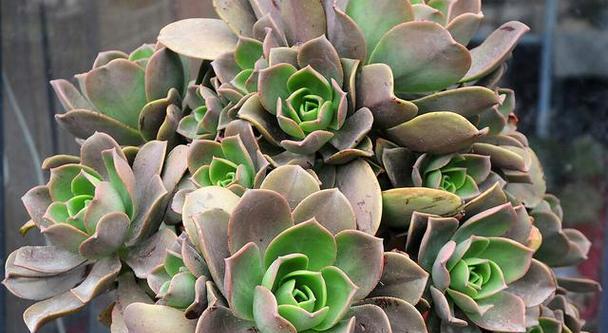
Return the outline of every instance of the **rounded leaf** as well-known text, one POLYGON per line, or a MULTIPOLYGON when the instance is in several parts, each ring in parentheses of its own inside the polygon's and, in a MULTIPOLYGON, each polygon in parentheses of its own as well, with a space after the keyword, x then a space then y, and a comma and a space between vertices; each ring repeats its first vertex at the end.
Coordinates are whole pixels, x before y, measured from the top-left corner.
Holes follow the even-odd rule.
POLYGON ((127 306, 124 313, 124 318, 129 331, 133 333, 145 333, 152 332, 165 333, 188 332, 194 332, 197 320, 190 320, 186 319, 183 312, 168 306, 147 304, 143 303, 134 303, 127 306))
POLYGON ((449 192, 435 189, 418 187, 409 187, 405 188, 398 188, 392 189, 382 192, 383 209, 384 213, 382 218, 388 225, 398 227, 407 227, 414 212, 431 214, 443 216, 455 214, 462 205, 462 199, 456 195, 449 192))
POLYGON ((334 234, 344 230, 352 229, 356 229, 356 220, 354 211, 349 201, 339 190, 334 188, 318 191, 308 196, 297 205, 292 214, 296 224, 314 218, 322 225, 334 234))
POLYGON ((308 270, 318 271, 324 267, 332 265, 336 261, 337 250, 336 241, 330 232, 313 219, 312 220, 296 225, 284 231, 275 238, 268 246, 264 255, 264 262, 266 269, 279 257, 291 254, 300 253, 306 255, 309 260, 308 270))
POLYGON ((465 118, 453 112, 435 112, 423 114, 407 122, 391 128, 387 130, 387 134, 397 143, 413 151, 437 154, 444 154, 456 152, 467 148, 478 138, 487 134, 488 129, 479 130, 465 118))
POLYGON ((225 22, 217 19, 199 18, 192 18, 179 21, 169 24, 161 30, 158 39, 159 42, 176 53, 193 58, 205 60, 213 60, 223 54, 234 50, 237 42, 237 38, 225 22))
POLYGON ((384 35, 370 56, 370 63, 385 63, 391 67, 395 80, 395 90, 399 93, 409 93, 435 91, 443 89, 459 81, 466 73, 471 65, 471 56, 465 47, 453 40, 448 31, 436 23, 425 21, 417 21, 400 24, 394 27, 384 35), (420 43, 420 41, 430 41, 434 43, 420 43), (416 44, 418 47, 409 47, 416 44))

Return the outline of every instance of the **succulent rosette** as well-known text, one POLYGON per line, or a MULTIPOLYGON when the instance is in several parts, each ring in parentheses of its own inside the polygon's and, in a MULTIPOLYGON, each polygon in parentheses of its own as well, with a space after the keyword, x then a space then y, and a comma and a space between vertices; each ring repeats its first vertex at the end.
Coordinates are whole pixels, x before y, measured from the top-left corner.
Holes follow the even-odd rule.
POLYGON ((188 166, 192 176, 191 180, 197 187, 214 186, 225 187, 240 195, 248 188, 259 187, 269 164, 260 151, 250 126, 241 120, 237 120, 228 125, 224 134, 229 136, 223 138, 219 141, 207 140, 196 140, 190 145, 188 153, 188 166), (244 139, 249 145, 244 145, 244 139))
POLYGON ((356 63, 349 62, 344 65, 337 52, 330 42, 323 36, 308 41, 296 48, 270 48, 268 59, 269 67, 259 71, 257 88, 259 92, 244 103, 238 114, 240 118, 251 122, 266 140, 292 153, 306 155, 320 151, 327 163, 344 163, 358 156, 371 156, 371 142, 366 136, 370 129, 373 121, 371 113, 368 109, 360 109, 355 112, 349 109, 347 95, 341 86, 346 85, 345 71, 356 71, 356 63))
POLYGON ((214 286, 210 278, 209 272, 204 260, 193 245, 188 239, 186 234, 182 234, 179 238, 173 235, 174 241, 172 245, 168 248, 162 264, 154 268, 148 275, 147 280, 150 287, 155 293, 158 300, 156 304, 169 306, 178 309, 183 310, 186 318, 194 319, 200 317, 201 313, 206 309, 207 303, 207 289, 212 289, 214 286))
POLYGON ((470 326, 492 331, 509 332, 523 332, 526 328, 525 308, 538 306, 555 292, 556 284, 552 271, 545 265, 533 259, 533 254, 540 244, 541 238, 524 206, 513 206, 499 186, 496 185, 465 205, 462 220, 415 213, 409 228, 405 250, 416 258, 421 267, 431 274, 430 298, 433 306, 433 313, 444 325, 457 327, 470 326))
POLYGON ((24 247, 12 253, 7 260, 5 286, 13 293, 24 298, 40 301, 29 308, 24 314, 24 318, 31 331, 35 331, 47 321, 78 310, 112 285, 125 263, 141 278, 146 276, 149 269, 162 259, 153 250, 142 252, 142 242, 153 242, 156 248, 163 249, 163 232, 156 232, 161 222, 168 199, 168 195, 186 170, 183 147, 177 148, 168 155, 165 164, 166 142, 151 141, 139 149, 131 165, 117 143, 106 134, 97 133, 83 143, 80 157, 64 155, 46 159, 44 167, 50 169, 50 179, 47 185, 35 187, 22 198, 32 220, 22 228, 23 233, 36 226, 46 237, 51 245, 24 247), (163 164, 170 169, 163 172, 163 164))
POLYGON ((490 162, 488 157, 474 154, 452 154, 440 156, 431 156, 424 154, 414 164, 412 177, 415 186, 421 186, 440 189, 455 194, 464 199, 470 199, 480 194, 479 184, 486 180, 490 172, 490 162))
POLYGON ((257 91, 258 78, 259 70, 267 66, 267 60, 263 58, 263 46, 262 42, 252 38, 240 36, 234 51, 223 55, 211 62, 215 72, 221 83, 218 90, 233 95, 233 99, 239 99, 250 93, 257 91))
POLYGON ((387 1, 378 2, 350 1, 345 6, 346 13, 358 26, 363 34, 367 51, 357 85, 357 107, 368 107, 374 115, 374 126, 384 131, 387 138, 412 151, 436 154, 454 153, 465 149, 489 133, 494 133, 507 116, 499 111, 499 104, 504 102, 503 90, 494 91, 495 85, 502 73, 503 65, 518 41, 529 28, 518 22, 509 22, 494 32, 479 46, 470 50, 465 47, 475 32, 483 15, 480 10, 480 1, 475 0, 447 1, 387 1), (407 47, 418 43, 421 38, 435 41, 418 48, 407 47))
POLYGON ((563 294, 557 294, 538 307, 530 310, 529 317, 534 318, 530 322, 526 332, 529 333, 584 333, 583 327, 585 324, 585 320, 581 318, 579 309, 563 294))
MULTIPOLYGON (((400 253, 384 254, 382 241, 366 232, 357 230, 366 227, 368 212, 357 212, 346 195, 336 188, 321 190, 317 178, 298 166, 282 166, 269 173, 259 189, 249 190, 240 198, 227 189, 219 187, 204 187, 187 195, 182 215, 190 218, 184 221, 189 236, 200 249, 208 265, 210 274, 227 300, 227 304, 209 307, 198 322, 197 332, 236 332, 256 329, 262 332, 353 331, 356 323, 396 330, 426 331, 422 317, 410 302, 417 303, 422 293, 421 289, 400 284, 405 276, 409 276, 416 286, 425 285, 428 275, 406 256, 400 253), (386 282, 375 288, 381 280, 386 282)), ((363 162, 353 162, 348 172, 359 169, 372 170, 363 162)), ((360 202, 360 207, 379 208, 371 202, 360 202)), ((372 226, 371 232, 378 228, 372 226)))
POLYGON ((219 19, 191 18, 163 27, 155 45, 144 45, 129 54, 118 51, 100 52, 91 71, 76 76, 78 87, 63 79, 51 83, 66 112, 56 118, 81 144, 80 156, 58 155, 46 159, 42 168, 51 172, 48 183, 28 191, 22 199, 31 218, 20 230, 22 235, 37 227, 49 242, 46 246, 25 246, 7 256, 4 285, 18 297, 38 301, 23 313, 29 331, 36 332, 48 321, 79 310, 106 291, 113 299, 100 318, 115 333, 313 333, 489 332, 582 333, 584 321, 566 296, 600 291, 599 284, 587 279, 556 276, 552 268, 579 264, 586 258, 592 243, 579 231, 565 227, 560 201, 548 193, 543 168, 525 135, 518 131, 514 91, 499 87, 508 59, 528 27, 519 22, 507 22, 474 48, 468 46, 483 17, 480 0, 213 0, 219 19))
POLYGON ((76 75, 80 90, 66 80, 56 80, 51 82, 58 98, 67 112, 56 116, 57 121, 72 134, 84 140, 97 131, 108 133, 122 145, 138 145, 150 140, 168 140, 174 145, 178 123, 182 115, 182 99, 185 95, 185 88, 189 79, 186 65, 181 59, 179 55, 164 47, 156 48, 151 45, 144 45, 129 54, 119 51, 108 51, 100 53, 96 59, 91 70, 87 73, 76 75))
POLYGON ((487 186, 487 182, 491 182, 491 162, 488 156, 472 154, 455 154, 437 155, 423 154, 416 158, 414 154, 405 148, 399 147, 387 141, 381 139, 377 140, 376 155, 392 186, 397 187, 405 187, 409 186, 439 189, 456 195, 465 200, 471 199, 480 194, 480 190, 487 186))
POLYGON ((180 120, 176 132, 189 140, 202 139, 213 139, 217 136, 220 117, 225 107, 225 102, 213 89, 203 85, 199 85, 191 84, 188 88, 184 102, 184 105, 190 110, 189 114, 183 116, 180 120))
POLYGON ((570 297, 586 293, 597 293, 601 291, 600 285, 595 281, 582 278, 572 278, 558 277, 558 289, 555 294, 537 307, 532 307, 527 309, 527 333, 584 333, 585 321, 581 316, 580 310, 574 303, 570 297))
POLYGON ((563 212, 558 198, 552 195, 546 194, 542 202, 530 211, 530 215, 534 218, 536 226, 542 235, 543 241, 539 249, 535 254, 535 257, 550 266, 566 266, 577 265, 586 259, 592 243, 579 231, 575 229, 562 227, 563 220, 563 212))

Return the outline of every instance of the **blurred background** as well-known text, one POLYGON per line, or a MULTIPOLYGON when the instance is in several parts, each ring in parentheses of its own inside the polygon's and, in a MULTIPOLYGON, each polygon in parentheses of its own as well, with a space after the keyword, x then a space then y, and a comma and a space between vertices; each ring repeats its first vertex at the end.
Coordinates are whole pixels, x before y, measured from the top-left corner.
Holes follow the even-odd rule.
MULTIPOLYGON (((508 20, 520 20, 533 28, 516 50, 502 86, 515 89, 520 127, 542 159, 550 191, 561 198, 567 226, 579 229, 593 241, 588 261, 578 267, 560 271, 560 274, 604 280, 604 286, 608 286, 608 242, 603 242, 607 233, 608 130, 608 0, 483 0, 486 20, 475 41, 480 42, 497 27, 508 20)), ((98 51, 112 49, 130 51, 145 42, 154 42, 158 32, 163 26, 175 20, 192 17, 215 17, 210 0, 0 0, 1 76, 0 103, 3 122, 0 126, 1 135, 3 189, 0 193, 0 258, 23 244, 43 243, 43 239, 34 231, 24 238, 19 235, 18 228, 28 219, 19 199, 29 188, 44 182, 47 176, 38 169, 45 156, 60 153, 77 153, 77 146, 71 136, 54 123, 54 114, 62 110, 47 81, 56 78, 70 79, 73 74, 89 70, 98 51)), ((105 303, 101 300, 92 311, 80 313, 46 326, 42 333, 103 332, 107 330, 97 322, 97 315, 105 303)), ((15 298, 0 287, 0 332, 14 333, 28 332, 20 317, 29 303, 15 298)), ((607 295, 583 295, 577 300, 591 332, 608 332, 608 292, 607 295)))

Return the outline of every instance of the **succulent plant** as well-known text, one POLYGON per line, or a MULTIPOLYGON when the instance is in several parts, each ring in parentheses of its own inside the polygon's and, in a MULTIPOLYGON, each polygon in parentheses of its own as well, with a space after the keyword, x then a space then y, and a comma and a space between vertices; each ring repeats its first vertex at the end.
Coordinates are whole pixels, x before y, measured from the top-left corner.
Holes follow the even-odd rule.
POLYGON ((383 1, 377 2, 347 1, 346 12, 358 25, 365 38, 368 54, 359 76, 357 88, 357 107, 368 107, 374 115, 374 125, 385 132, 386 137, 394 142, 415 152, 438 154, 454 153, 467 148, 486 135, 501 132, 496 128, 507 121, 511 99, 507 99, 507 93, 501 89, 494 91, 496 80, 503 74, 501 68, 519 39, 529 28, 518 22, 508 22, 491 35, 478 47, 468 51, 465 46, 474 34, 481 19, 480 0, 463 0, 459 1, 383 1), (418 48, 407 48, 422 38, 435 41, 418 48), (447 90, 443 89, 458 84, 447 90))
POLYGON ((592 280, 581 278, 558 277, 558 288, 555 294, 546 300, 539 306, 528 308, 526 312, 527 322, 527 333, 547 333, 551 332, 566 333, 584 332, 585 321, 581 316, 579 310, 570 297, 579 294, 599 293, 601 290, 600 284, 592 280))
POLYGON ((131 166, 117 143, 108 134, 96 133, 83 143, 80 157, 58 156, 45 161, 45 167, 51 168, 49 184, 33 188, 22 199, 32 220, 25 227, 23 231, 36 227, 46 236, 51 245, 21 248, 11 254, 4 283, 7 288, 20 297, 41 301, 35 304, 23 314, 30 330, 35 331, 48 320, 80 309, 93 298, 111 286, 125 264, 141 278, 146 276, 151 265, 156 265, 160 259, 156 251, 147 251, 143 256, 141 248, 142 242, 151 241, 160 250, 165 243, 161 240, 163 232, 156 233, 168 201, 168 195, 187 169, 183 160, 184 147, 179 147, 169 154, 165 165, 166 142, 151 141, 139 149, 131 166), (163 173, 163 164, 168 168, 163 173))
POLYGON ((575 265, 585 260, 591 246, 590 242, 579 230, 568 228, 562 228, 563 211, 562 211, 559 199, 552 195, 547 194, 542 202, 531 210, 530 214, 534 219, 535 225, 539 230, 542 236, 543 241, 539 249, 535 254, 535 257, 550 266, 568 266, 575 265))
POLYGON ((499 187, 495 186, 464 205, 464 219, 438 217, 426 214, 414 213, 407 237, 406 251, 417 257, 417 261, 431 276, 432 283, 430 289, 434 313, 445 324, 458 327, 474 325, 486 330, 505 332, 525 332, 525 308, 540 305, 556 290, 555 278, 547 266, 533 259, 534 252, 540 244, 541 237, 523 206, 513 206, 499 187))
POLYGON ((268 163, 257 147, 250 147, 254 150, 253 155, 249 152, 241 139, 240 134, 235 135, 223 138, 220 142, 209 140, 198 140, 193 142, 189 148, 188 159, 189 168, 192 175, 192 180, 198 187, 211 186, 219 186, 228 188, 237 194, 241 194, 247 189, 255 186, 259 186, 262 178, 265 174, 268 163))
POLYGON ((415 162, 413 170, 413 178, 415 186, 423 186, 433 188, 439 188, 448 192, 453 193, 464 199, 470 199, 480 194, 479 188, 479 184, 486 180, 490 172, 490 166, 489 157, 471 154, 454 154, 439 156, 429 156, 424 154, 415 162))
POLYGON ((530 324, 527 329, 526 333, 581 333, 585 322, 580 316, 579 310, 569 301, 565 295, 558 294, 548 300, 543 304, 536 308, 529 310, 532 312, 530 317, 535 318, 530 324))
POLYGON ((91 70, 87 73, 76 75, 81 90, 65 80, 56 80, 51 82, 58 98, 67 112, 56 116, 57 121, 77 138, 86 139, 97 131, 108 133, 123 145, 138 145, 150 140, 159 140, 174 141, 179 120, 182 116, 181 101, 185 94, 185 86, 189 78, 183 62, 179 55, 164 47, 156 49, 151 45, 144 45, 129 54, 119 51, 108 51, 100 53, 96 59, 91 70))
POLYGON ((230 91, 233 95, 241 97, 253 92, 257 91, 259 69, 267 66, 267 62, 263 57, 263 43, 255 39, 241 36, 240 37, 233 53, 226 54, 215 60, 212 64, 216 74, 222 83, 218 90, 230 91))
POLYGON ((471 199, 480 194, 480 187, 482 191, 493 180, 490 176, 491 168, 490 157, 476 154, 455 154, 437 155, 423 154, 415 159, 416 155, 405 148, 399 147, 385 140, 379 139, 376 146, 376 154, 393 187, 424 187, 442 190, 456 195, 465 200, 471 199))
POLYGON ((337 52, 328 40, 323 36, 308 41, 297 48, 270 48, 268 59, 269 67, 259 71, 258 94, 251 97, 244 103, 238 114, 240 118, 251 122, 266 140, 292 153, 306 155, 320 151, 328 163, 344 163, 358 156, 371 156, 371 143, 366 136, 370 129, 373 121, 370 110, 363 108, 355 112, 349 111, 347 95, 342 87, 346 79, 344 72, 348 69, 354 71, 357 66, 347 61, 344 65, 337 52))
POLYGON ((217 135, 220 116, 225 107, 224 102, 216 93, 214 90, 203 85, 196 85, 192 84, 188 88, 184 102, 190 111, 190 114, 184 115, 180 120, 176 131, 184 137, 190 140, 201 139, 208 139, 213 140, 217 135))
POLYGON ((51 172, 49 183, 28 191, 22 199, 31 218, 20 230, 22 235, 37 227, 50 244, 20 248, 7 257, 4 285, 17 296, 36 301, 23 315, 30 332, 38 331, 46 321, 83 309, 94 297, 111 290, 112 301, 101 317, 113 333, 224 333, 489 332, 582 333, 583 321, 567 297, 572 293, 598 293, 600 285, 590 280, 557 276, 551 267, 576 265, 585 260, 591 244, 581 232, 562 227, 563 212, 558 198, 548 194, 543 169, 526 136, 518 131, 514 91, 499 87, 509 56, 528 27, 519 22, 507 22, 476 47, 467 48, 483 17, 480 0, 213 0, 219 19, 185 19, 162 28, 155 46, 145 45, 128 54, 118 51, 100 52, 90 72, 76 76, 79 88, 62 79, 51 83, 67 112, 56 117, 81 143, 80 156, 58 155, 46 159, 42 168, 51 172), (199 72, 190 78, 190 65, 199 72))
POLYGON ((196 239, 211 273, 228 302, 227 306, 209 307, 200 319, 198 330, 204 332, 232 332, 238 329, 256 329, 262 332, 276 332, 281 326, 285 332, 297 332, 309 330, 352 329, 358 320, 365 323, 367 316, 379 316, 383 319, 370 325, 394 325, 389 321, 394 311, 409 320, 408 327, 415 331, 424 331, 424 324, 421 316, 407 300, 416 304, 422 293, 419 288, 398 290, 393 284, 399 282, 398 276, 417 276, 425 285, 427 275, 412 261, 402 254, 390 254, 390 261, 405 262, 408 266, 397 269, 398 265, 389 265, 397 271, 383 271, 383 248, 381 240, 365 232, 356 230, 360 224, 355 211, 348 198, 337 188, 320 190, 317 179, 299 166, 282 166, 269 173, 259 189, 247 191, 240 200, 234 193, 220 187, 205 187, 188 194, 183 209, 184 216, 193 216, 192 221, 184 221, 191 239, 196 239), (383 276, 388 276, 380 290, 374 289, 383 276), (398 308, 390 307, 387 301, 399 304, 398 308))

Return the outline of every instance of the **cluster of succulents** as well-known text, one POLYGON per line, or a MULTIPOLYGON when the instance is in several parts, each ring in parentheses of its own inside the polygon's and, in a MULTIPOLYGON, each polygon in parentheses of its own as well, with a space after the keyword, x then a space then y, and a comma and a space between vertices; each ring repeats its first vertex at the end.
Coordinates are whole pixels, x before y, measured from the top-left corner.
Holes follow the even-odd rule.
POLYGON ((49 183, 31 189, 22 199, 31 218, 20 231, 40 230, 49 245, 21 247, 7 258, 4 285, 17 296, 36 301, 23 315, 32 333, 51 320, 79 310, 103 292, 114 295, 104 317, 112 332, 208 333, 389 332, 581 332, 584 323, 567 297, 573 292, 594 292, 600 288, 593 280, 559 278, 553 268, 578 264, 585 260, 591 244, 578 230, 562 228, 563 213, 558 199, 547 192, 542 166, 523 133, 518 133, 514 91, 498 87, 510 55, 527 27, 519 22, 506 23, 475 48, 467 47, 483 17, 480 0, 213 0, 219 19, 190 19, 170 24, 161 31, 156 45, 145 45, 129 54, 117 51, 100 53, 89 73, 77 75, 79 89, 65 79, 51 82, 66 111, 56 118, 81 144, 80 156, 60 155, 47 158, 42 167, 50 172, 49 183))

